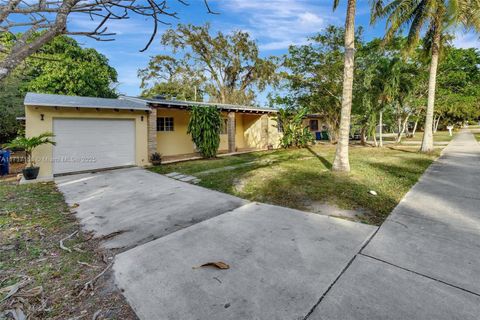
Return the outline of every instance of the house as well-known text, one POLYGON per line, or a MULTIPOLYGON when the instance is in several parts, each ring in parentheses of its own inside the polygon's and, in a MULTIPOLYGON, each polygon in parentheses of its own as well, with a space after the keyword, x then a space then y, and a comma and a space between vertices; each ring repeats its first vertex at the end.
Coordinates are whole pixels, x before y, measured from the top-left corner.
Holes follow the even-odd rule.
POLYGON ((308 127, 313 136, 316 141, 325 140, 329 140, 328 128, 327 124, 323 122, 323 118, 321 115, 317 114, 308 114, 303 121, 303 126, 308 127))
POLYGON ((34 150, 32 158, 40 168, 39 177, 46 178, 69 173, 136 165, 137 166, 148 166, 151 153, 158 152, 164 157, 187 157, 196 153, 196 149, 187 131, 189 116, 189 108, 194 105, 216 106, 221 112, 225 126, 221 135, 219 153, 231 153, 247 150, 261 150, 278 147, 281 133, 274 118, 277 109, 245 106, 157 99, 147 99, 128 97, 113 99, 29 93, 25 97, 25 128, 27 136, 34 136, 46 132, 54 132, 56 145, 43 145, 34 150))

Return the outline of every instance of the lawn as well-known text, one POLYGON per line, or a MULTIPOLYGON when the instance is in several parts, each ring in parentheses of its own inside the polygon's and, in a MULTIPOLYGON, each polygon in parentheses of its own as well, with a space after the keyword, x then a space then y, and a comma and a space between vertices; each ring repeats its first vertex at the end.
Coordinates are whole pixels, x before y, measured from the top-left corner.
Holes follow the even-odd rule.
MULTIPOLYGON (((455 135, 455 131, 453 131, 453 135, 451 136, 450 136, 448 131, 438 131, 434 133, 434 142, 447 142, 451 141, 454 137, 455 135)), ((414 137, 406 138, 402 139, 402 141, 417 141, 421 142, 423 138, 423 132, 417 132, 414 137)))
POLYGON ((79 226, 72 212, 75 208, 69 208, 65 203, 63 197, 53 183, 42 183, 18 186, 12 183, 0 182, 0 302, 4 299, 13 285, 19 284, 18 291, 11 297, 0 303, 0 318, 3 319, 2 312, 17 308, 31 319, 92 319, 95 313, 100 312, 100 318, 135 319, 130 309, 114 286, 110 286, 104 277, 100 277, 94 284, 94 289, 82 290, 87 282, 96 277, 111 261, 98 247, 98 241, 93 239, 87 234, 79 233, 64 241, 65 250, 60 248, 60 240, 79 230, 79 226))
POLYGON ((424 171, 438 155, 440 151, 429 154, 417 153, 418 147, 399 146, 384 148, 354 146, 350 148, 351 174, 334 174, 330 170, 335 150, 333 145, 319 145, 308 149, 296 149, 259 152, 209 160, 199 160, 151 167, 152 171, 159 173, 179 172, 196 176, 201 179, 200 185, 209 188, 232 194, 249 200, 269 203, 304 210, 311 211, 312 206, 323 204, 333 205, 343 209, 354 209, 366 211, 359 219, 366 223, 378 225, 383 221, 405 194, 416 182, 424 171), (370 189, 376 191, 376 196, 369 194, 370 189))

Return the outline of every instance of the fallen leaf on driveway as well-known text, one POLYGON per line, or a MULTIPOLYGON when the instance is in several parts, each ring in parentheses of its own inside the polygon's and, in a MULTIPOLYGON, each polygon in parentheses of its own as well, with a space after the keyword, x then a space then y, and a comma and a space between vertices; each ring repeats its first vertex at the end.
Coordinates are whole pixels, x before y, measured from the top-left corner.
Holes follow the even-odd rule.
POLYGON ((220 261, 216 262, 208 262, 197 267, 193 267, 193 269, 195 269, 203 267, 214 267, 218 269, 229 269, 230 267, 227 263, 220 261))
POLYGON ((78 203, 74 203, 69 207, 72 209, 79 207, 79 204, 78 203))

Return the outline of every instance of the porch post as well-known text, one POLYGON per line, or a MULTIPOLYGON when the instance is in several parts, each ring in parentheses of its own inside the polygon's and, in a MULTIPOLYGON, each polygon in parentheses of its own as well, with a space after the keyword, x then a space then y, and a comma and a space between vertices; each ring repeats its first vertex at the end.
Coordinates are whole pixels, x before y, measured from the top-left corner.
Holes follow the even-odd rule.
POLYGON ((264 114, 265 115, 262 115, 260 119, 261 123, 261 148, 263 149, 267 149, 268 147, 269 142, 268 135, 268 125, 269 119, 268 115, 264 114))
POLYGON ((229 112, 228 115, 227 127, 228 143, 228 149, 229 153, 232 153, 236 151, 236 147, 235 136, 236 132, 235 121, 235 112, 229 112))
POLYGON ((154 108, 153 107, 148 116, 148 149, 149 163, 150 161, 150 157, 153 153, 157 152, 157 109, 154 108))

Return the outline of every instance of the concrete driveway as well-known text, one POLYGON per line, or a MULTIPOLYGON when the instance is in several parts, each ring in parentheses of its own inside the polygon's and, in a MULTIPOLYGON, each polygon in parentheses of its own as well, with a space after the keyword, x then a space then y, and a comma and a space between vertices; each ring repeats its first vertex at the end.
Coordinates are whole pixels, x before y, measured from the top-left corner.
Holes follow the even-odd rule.
POLYGON ((55 179, 58 186, 69 205, 77 204, 76 214, 85 230, 94 232, 95 236, 105 238, 103 245, 109 249, 118 249, 122 251, 164 236, 176 231, 244 205, 246 201, 232 196, 174 180, 161 175, 138 168, 129 168, 116 170, 59 177, 55 179))
POLYGON ((85 229, 93 231, 97 237, 104 237, 103 246, 124 251, 117 255, 113 266, 116 282, 140 319, 219 319, 304 319, 310 312, 375 231, 376 227, 275 206, 248 202, 238 198, 175 180, 142 169, 135 168, 61 177, 55 180, 70 205, 77 204, 77 215, 85 229), (220 261, 230 264, 227 270, 198 267, 204 263, 220 261))

